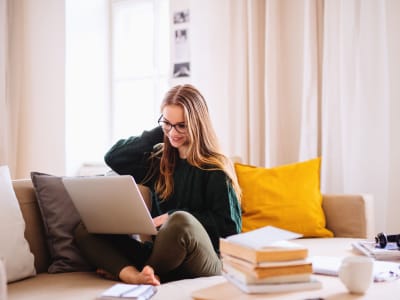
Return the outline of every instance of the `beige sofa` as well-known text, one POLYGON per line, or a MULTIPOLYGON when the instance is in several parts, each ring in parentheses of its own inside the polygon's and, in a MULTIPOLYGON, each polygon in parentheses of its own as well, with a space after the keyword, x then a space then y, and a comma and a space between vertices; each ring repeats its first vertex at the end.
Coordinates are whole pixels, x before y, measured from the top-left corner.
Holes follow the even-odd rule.
MULTIPOLYGON (((53 274, 48 274, 47 270, 50 260, 49 252, 46 245, 42 220, 32 184, 30 180, 15 180, 13 184, 26 224, 26 230, 25 235, 35 259, 35 264, 37 276, 8 284, 8 300, 51 299, 95 299, 101 292, 115 283, 99 277, 94 273, 86 272, 80 272, 53 274)), ((373 233, 372 210, 372 201, 367 195, 324 195, 323 200, 323 207, 326 217, 328 228, 334 232, 336 238, 314 239, 302 239, 297 241, 308 246, 310 250, 310 255, 347 255, 351 253, 349 247, 352 238, 362 238, 371 237, 373 233)), ((222 276, 177 281, 161 285, 153 299, 190 299, 193 292, 199 289, 226 282, 222 276)), ((305 297, 294 297, 292 292, 281 299, 289 299, 293 296, 293 299, 304 299, 305 297)), ((221 295, 214 295, 213 299, 219 299, 221 295)), ((337 284, 336 280, 333 285, 334 289, 337 284)), ((346 292, 342 286, 342 292, 346 292)))

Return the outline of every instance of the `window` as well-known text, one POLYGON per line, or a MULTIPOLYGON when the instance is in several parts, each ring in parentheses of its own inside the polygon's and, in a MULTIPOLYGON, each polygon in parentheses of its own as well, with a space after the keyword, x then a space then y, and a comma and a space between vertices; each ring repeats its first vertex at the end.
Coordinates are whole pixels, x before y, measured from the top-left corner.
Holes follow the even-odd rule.
POLYGON ((163 96, 168 88, 168 75, 170 55, 169 50, 170 43, 169 38, 169 0, 111 0, 111 7, 112 11, 111 18, 111 62, 112 66, 111 83, 111 137, 113 141, 117 139, 140 134, 143 130, 152 128, 156 126, 159 113, 159 106, 163 96))

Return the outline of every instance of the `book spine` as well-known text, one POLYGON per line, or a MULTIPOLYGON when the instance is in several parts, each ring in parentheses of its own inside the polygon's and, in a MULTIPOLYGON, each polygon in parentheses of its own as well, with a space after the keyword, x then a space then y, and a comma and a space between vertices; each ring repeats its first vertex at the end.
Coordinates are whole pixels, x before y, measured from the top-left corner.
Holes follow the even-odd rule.
POLYGON ((235 257, 230 255, 222 254, 222 261, 230 261, 234 263, 241 264, 250 269, 260 268, 267 267, 276 267, 283 266, 296 265, 300 265, 309 264, 311 261, 308 259, 295 260, 281 261, 266 261, 257 263, 253 263, 247 260, 240 258, 235 257))
POLYGON ((248 261, 252 263, 256 263, 272 261, 282 261, 297 260, 304 259, 308 257, 308 248, 288 249, 258 250, 247 247, 237 244, 232 243, 224 239, 220 239, 220 250, 221 254, 225 254, 240 258, 248 261))
POLYGON ((220 250, 221 254, 226 254, 238 257, 242 257, 249 261, 253 263, 257 262, 257 258, 256 253, 254 249, 252 249, 238 245, 234 245, 231 243, 221 238, 220 243, 220 250))
POLYGON ((253 276, 258 279, 271 277, 276 276, 284 275, 303 274, 307 273, 312 274, 312 264, 310 263, 302 265, 287 266, 275 267, 251 268, 238 264, 231 262, 224 262, 225 264, 230 266, 240 271, 253 276))

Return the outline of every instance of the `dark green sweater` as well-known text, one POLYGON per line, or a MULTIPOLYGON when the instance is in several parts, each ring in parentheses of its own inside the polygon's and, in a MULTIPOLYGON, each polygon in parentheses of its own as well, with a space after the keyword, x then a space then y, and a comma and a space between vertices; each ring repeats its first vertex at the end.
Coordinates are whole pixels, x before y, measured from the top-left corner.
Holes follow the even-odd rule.
MULTIPOLYGON (((240 232, 241 228, 241 214, 240 207, 235 193, 225 173, 221 171, 203 170, 195 167, 191 165, 185 160, 179 158, 174 173, 174 191, 172 196, 168 200, 160 202, 154 191, 154 184, 158 175, 157 171, 147 182, 143 183, 150 188, 153 194, 153 206, 152 213, 153 217, 165 213, 171 213, 178 210, 188 211, 197 218, 204 227, 208 233, 215 249, 218 252, 219 237, 225 237, 240 232)), ((120 140, 113 146, 105 156, 105 161, 113 170, 119 174, 128 174, 133 176, 136 182, 141 183, 146 176, 150 167, 149 157, 155 145, 163 141, 163 133, 160 126, 150 131, 144 131, 141 136, 120 140)), ((153 160, 156 170, 159 170, 158 160, 153 160)))

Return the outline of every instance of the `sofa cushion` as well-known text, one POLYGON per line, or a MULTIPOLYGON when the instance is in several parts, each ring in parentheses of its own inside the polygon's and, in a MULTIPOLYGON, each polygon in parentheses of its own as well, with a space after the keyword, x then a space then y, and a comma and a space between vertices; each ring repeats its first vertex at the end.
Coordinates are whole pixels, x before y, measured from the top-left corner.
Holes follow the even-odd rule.
POLYGON ((7 166, 0 166, 0 258, 4 259, 6 267, 7 281, 10 282, 22 279, 36 274, 34 266, 34 257, 30 251, 29 245, 24 236, 25 224, 15 193, 12 186, 9 170, 7 166))
POLYGON ((32 172, 31 176, 38 202, 41 212, 47 241, 52 261, 48 269, 48 273, 54 273, 80 271, 86 271, 92 269, 82 256, 77 246, 74 241, 73 231, 80 222, 80 217, 73 204, 62 182, 62 178, 55 176, 38 172, 32 172))
POLYGON ((320 158, 316 158, 308 161, 271 168, 258 167, 236 163, 235 168, 242 191, 242 229, 244 232, 265 226, 270 225, 302 234, 305 237, 329 237, 333 236, 332 232, 325 228, 325 218, 322 206, 322 196, 320 190, 320 158))

